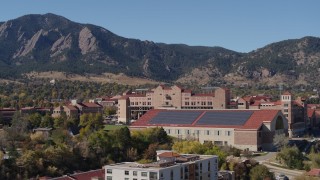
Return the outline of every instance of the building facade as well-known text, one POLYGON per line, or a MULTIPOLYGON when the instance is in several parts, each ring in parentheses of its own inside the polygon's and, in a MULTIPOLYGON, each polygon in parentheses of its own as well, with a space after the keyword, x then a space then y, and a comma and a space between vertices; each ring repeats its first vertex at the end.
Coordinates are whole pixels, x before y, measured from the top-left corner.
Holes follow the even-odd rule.
POLYGON ((230 90, 225 88, 214 88, 209 92, 201 94, 194 94, 191 90, 187 90, 175 85, 170 87, 161 85, 151 90, 147 90, 134 93, 130 91, 125 92, 122 97, 118 101, 118 121, 125 123, 132 119, 138 119, 144 114, 148 111, 152 109, 228 109, 230 104, 230 90))
POLYGON ((303 134, 307 127, 312 125, 307 121, 308 119, 307 108, 306 104, 304 100, 300 98, 293 100, 293 96, 290 92, 286 91, 280 96, 280 100, 276 101, 272 101, 271 97, 267 96, 248 96, 238 99, 237 104, 237 109, 263 109, 265 110, 270 109, 281 110, 283 114, 288 120, 288 131, 289 137, 298 136, 303 134))
POLYGON ((178 154, 173 152, 167 151, 158 154, 158 161, 147 164, 141 164, 134 162, 127 162, 115 164, 107 165, 105 167, 105 180, 118 180, 120 179, 125 180, 175 180, 179 179, 198 180, 218 180, 218 156, 211 156, 188 154, 178 154))
POLYGON ((188 139, 197 140, 202 143, 207 142, 211 142, 216 145, 221 146, 229 145, 230 146, 245 150, 245 149, 253 151, 268 150, 274 150, 273 140, 274 134, 287 134, 288 130, 288 122, 280 110, 151 110, 143 116, 137 121, 130 126, 130 130, 137 130, 150 127, 163 127, 168 135, 181 139, 188 139))

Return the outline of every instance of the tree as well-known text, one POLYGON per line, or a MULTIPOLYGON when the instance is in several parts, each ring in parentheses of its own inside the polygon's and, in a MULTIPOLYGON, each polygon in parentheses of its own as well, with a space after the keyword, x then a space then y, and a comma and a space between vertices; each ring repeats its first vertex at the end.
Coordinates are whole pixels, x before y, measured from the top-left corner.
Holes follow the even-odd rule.
POLYGON ((273 143, 274 145, 277 149, 278 150, 279 150, 286 146, 287 145, 289 140, 288 137, 286 137, 284 133, 280 134, 275 134, 273 139, 273 143))
POLYGON ((303 155, 299 149, 295 146, 291 147, 286 147, 282 148, 282 150, 277 154, 277 158, 280 159, 281 163, 283 160, 283 162, 287 167, 292 168, 302 169, 303 167, 303 155))
POLYGON ((158 147, 158 143, 152 143, 154 144, 150 144, 148 148, 148 149, 145 150, 143 156, 144 159, 152 160, 155 161, 156 159, 157 154, 156 152, 158 147))
POLYGON ((117 108, 112 106, 108 106, 110 107, 105 107, 104 109, 105 115, 109 116, 110 115, 116 114, 117 110, 117 108))
POLYGON ((39 127, 41 123, 42 116, 38 113, 33 113, 32 115, 31 113, 28 117, 30 124, 32 128, 39 127))
POLYGON ((268 178, 270 179, 274 179, 274 174, 271 172, 269 170, 266 166, 262 165, 258 165, 256 166, 251 169, 249 174, 250 178, 250 179, 259 180, 264 180, 268 178))
POLYGON ((88 114, 84 114, 80 116, 80 120, 79 125, 81 127, 80 132, 80 136, 83 137, 88 137, 92 132, 97 131, 103 128, 103 119, 101 114, 99 113, 92 113, 88 114))
POLYGON ((46 114, 42 119, 41 124, 40 122, 40 127, 45 127, 52 128, 54 124, 53 118, 48 114, 46 114))
POLYGON ((107 134, 110 136, 110 140, 112 141, 112 146, 114 150, 114 154, 116 162, 117 161, 122 161, 126 159, 125 155, 126 155, 127 150, 131 147, 131 135, 129 129, 126 127, 123 128, 111 131, 107 134))

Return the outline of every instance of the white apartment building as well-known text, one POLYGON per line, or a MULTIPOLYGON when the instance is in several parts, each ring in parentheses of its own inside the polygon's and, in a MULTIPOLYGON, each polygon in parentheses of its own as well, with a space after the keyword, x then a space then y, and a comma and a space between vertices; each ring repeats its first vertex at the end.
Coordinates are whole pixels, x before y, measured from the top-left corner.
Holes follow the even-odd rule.
POLYGON ((208 155, 182 154, 182 155, 175 153, 171 151, 166 151, 158 154, 158 161, 147 164, 141 164, 134 162, 126 162, 108 165, 104 166, 105 170, 105 179, 108 180, 218 180, 218 156, 208 155))

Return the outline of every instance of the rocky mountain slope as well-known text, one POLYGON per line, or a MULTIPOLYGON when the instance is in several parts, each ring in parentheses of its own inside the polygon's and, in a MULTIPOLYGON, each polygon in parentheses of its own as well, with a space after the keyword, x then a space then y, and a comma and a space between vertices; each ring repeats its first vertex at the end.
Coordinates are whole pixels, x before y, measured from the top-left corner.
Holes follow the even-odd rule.
POLYGON ((30 72, 60 71, 69 74, 78 74, 87 76, 91 74, 116 73, 123 73, 127 75, 163 81, 206 84, 259 82, 271 85, 280 82, 291 82, 303 84, 310 83, 319 75, 320 67, 320 38, 308 37, 295 40, 288 40, 268 45, 249 53, 240 53, 219 47, 197 47, 178 44, 165 44, 120 37, 104 28, 93 25, 75 23, 63 17, 52 14, 44 15, 28 15, 5 22, 0 22, 0 78, 11 79, 30 72))

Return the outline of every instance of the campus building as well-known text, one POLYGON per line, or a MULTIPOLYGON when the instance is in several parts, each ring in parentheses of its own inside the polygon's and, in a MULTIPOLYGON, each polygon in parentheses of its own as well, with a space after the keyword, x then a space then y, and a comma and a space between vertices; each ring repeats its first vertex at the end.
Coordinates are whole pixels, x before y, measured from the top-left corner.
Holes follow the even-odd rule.
POLYGON ((211 155, 182 154, 180 154, 170 151, 157 152, 158 161, 147 164, 141 164, 134 162, 127 162, 108 165, 105 166, 105 180, 118 180, 120 179, 125 180, 175 180, 179 179, 198 180, 198 179, 205 180, 218 180, 218 157, 211 155))
POLYGON ((163 127, 168 135, 181 139, 190 139, 197 140, 202 143, 209 141, 216 145, 222 146, 229 145, 240 149, 253 151, 268 150, 274 150, 273 139, 274 135, 283 133, 287 134, 288 128, 288 122, 281 111, 281 110, 203 110, 173 110, 155 109, 148 112, 137 121, 130 126, 131 130, 137 130, 152 127, 163 127))
POLYGON ((138 119, 144 114, 148 111, 152 109, 228 109, 230 104, 230 90, 225 88, 212 88, 204 93, 200 94, 194 94, 191 90, 187 90, 175 85, 170 87, 161 85, 151 90, 145 89, 134 92, 130 91, 125 92, 122 97, 118 99, 118 119, 120 122, 127 123, 131 119, 138 119))
POLYGON ((53 110, 52 117, 57 118, 55 117, 60 117, 63 113, 68 117, 79 118, 79 116, 83 114, 96 113, 102 113, 103 111, 103 106, 97 103, 93 102, 81 102, 78 100, 72 100, 70 105, 62 106, 57 107, 53 110))
POLYGON ((276 101, 272 101, 271 97, 263 95, 259 96, 248 96, 238 99, 237 104, 237 109, 272 109, 281 110, 284 115, 288 121, 288 129, 289 137, 295 136, 302 135, 307 127, 311 127, 317 123, 308 117, 307 107, 304 99, 300 98, 293 100, 293 96, 290 92, 286 91, 281 95, 280 100, 276 101))

